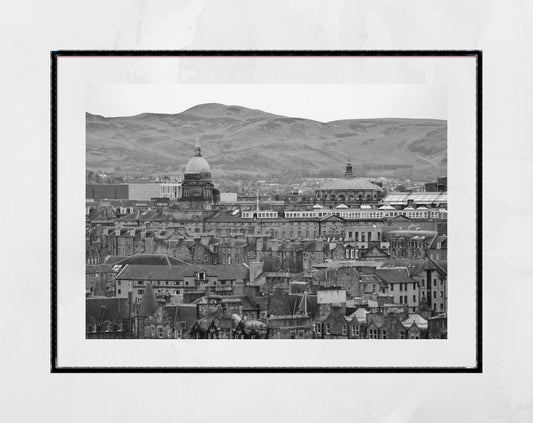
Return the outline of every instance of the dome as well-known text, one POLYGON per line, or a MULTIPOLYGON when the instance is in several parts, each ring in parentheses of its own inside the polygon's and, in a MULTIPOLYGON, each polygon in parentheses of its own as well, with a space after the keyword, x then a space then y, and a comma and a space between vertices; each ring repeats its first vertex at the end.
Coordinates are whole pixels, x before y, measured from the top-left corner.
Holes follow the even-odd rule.
POLYGON ((208 163, 203 157, 199 157, 195 156, 190 159, 186 165, 185 174, 196 174, 206 172, 210 172, 210 168, 208 163))
POLYGON ((208 163, 201 155, 201 150, 199 145, 197 144, 195 148, 195 155, 188 161, 184 174, 193 174, 206 173, 210 172, 210 168, 208 163))

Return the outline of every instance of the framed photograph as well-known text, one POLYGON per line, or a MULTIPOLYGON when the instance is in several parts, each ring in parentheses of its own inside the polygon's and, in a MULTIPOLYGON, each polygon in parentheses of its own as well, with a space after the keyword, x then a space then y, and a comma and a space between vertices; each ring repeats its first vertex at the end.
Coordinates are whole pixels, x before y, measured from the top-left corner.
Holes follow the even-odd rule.
POLYGON ((56 51, 51 53, 52 178, 51 371, 61 372, 482 372, 481 176, 482 122, 482 55, 480 51, 56 51))

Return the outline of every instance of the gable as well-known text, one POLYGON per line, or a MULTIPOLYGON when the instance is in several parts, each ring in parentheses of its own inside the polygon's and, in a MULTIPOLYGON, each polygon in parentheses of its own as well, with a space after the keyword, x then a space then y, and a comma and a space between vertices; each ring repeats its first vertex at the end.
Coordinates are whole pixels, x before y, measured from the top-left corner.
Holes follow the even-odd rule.
POLYGON ((383 257, 388 258, 389 256, 382 250, 376 247, 373 247, 372 249, 362 255, 365 257, 383 257))

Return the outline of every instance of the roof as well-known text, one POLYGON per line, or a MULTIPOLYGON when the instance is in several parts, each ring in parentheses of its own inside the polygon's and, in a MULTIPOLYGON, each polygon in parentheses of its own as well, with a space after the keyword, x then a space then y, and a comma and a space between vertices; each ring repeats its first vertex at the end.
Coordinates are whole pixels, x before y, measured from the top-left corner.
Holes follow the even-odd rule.
POLYGON ((226 280, 249 279, 249 271, 248 267, 242 264, 214 265, 188 265, 172 266, 150 265, 137 265, 129 264, 118 274, 117 279, 122 280, 181 280, 186 277, 193 277, 197 271, 201 271, 206 272, 207 276, 217 277, 220 280, 226 280))
POLYGON ((188 161, 184 174, 192 174, 205 173, 210 172, 210 167, 207 161, 203 157, 199 156, 194 156, 188 161))
POLYGON ((447 192, 427 192, 405 193, 398 193, 394 192, 387 195, 383 200, 383 204, 398 204, 396 205, 406 204, 409 200, 416 204, 434 204, 447 203, 447 192))
POLYGON ((126 256, 111 255, 104 258, 104 264, 107 264, 111 266, 115 265, 117 262, 121 261, 126 258, 128 257, 126 256))
POLYGON ((382 188, 364 179, 358 178, 346 178, 342 179, 339 179, 326 183, 319 189, 324 190, 367 190, 382 191, 382 188))
POLYGON ((407 268, 403 268, 397 267, 399 268, 384 268, 376 269, 376 273, 384 282, 389 283, 398 283, 413 282, 417 282, 410 277, 407 268))
POLYGON ((129 316, 129 306, 127 298, 107 297, 91 297, 86 299, 86 323, 94 322, 115 321, 121 319, 127 319, 129 316))
POLYGON ((86 274, 105 273, 113 273, 114 271, 112 267, 110 265, 106 264, 98 264, 96 265, 86 265, 86 274))
MULTIPOLYGON (((162 213, 158 212, 155 210, 147 210, 145 211, 137 210, 118 219, 118 222, 144 221, 152 221, 157 219, 161 219, 163 217, 162 213)), ((134 228, 137 229, 139 228, 134 228)))
POLYGON ((382 281, 374 274, 361 274, 360 276, 361 282, 366 283, 374 283, 382 281))
POLYGON ((106 257, 105 262, 106 264, 115 265, 124 265, 128 264, 135 265, 164 265, 168 266, 177 265, 182 265, 186 263, 176 258, 167 255, 157 254, 153 255, 147 254, 138 254, 140 255, 127 256, 120 259, 114 259, 114 257, 122 257, 120 256, 110 256, 106 257))
POLYGON ((402 325, 407 328, 409 328, 414 324, 416 324, 419 328, 423 329, 427 329, 428 325, 428 321, 418 314, 410 314, 407 320, 402 321, 402 325))
POLYGON ((144 316, 149 316, 153 314, 157 309, 157 301, 152 287, 150 283, 148 283, 145 288, 144 292, 142 296, 140 304, 139 315, 144 316))

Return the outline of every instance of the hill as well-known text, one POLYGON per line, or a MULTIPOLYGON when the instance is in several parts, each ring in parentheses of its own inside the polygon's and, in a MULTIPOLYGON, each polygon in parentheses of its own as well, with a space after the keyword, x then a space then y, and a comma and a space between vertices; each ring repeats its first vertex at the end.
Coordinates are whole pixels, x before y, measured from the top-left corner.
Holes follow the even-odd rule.
POLYGON ((356 175, 412 176, 429 178, 446 174, 447 122, 443 120, 419 119, 351 119, 324 123, 306 119, 282 116, 242 107, 211 103, 198 105, 178 114, 145 113, 127 117, 106 117, 86 113, 86 156, 87 170, 100 170, 125 174, 150 175, 181 175, 193 152, 195 143, 200 140, 203 155, 209 162, 214 175, 240 175, 294 174, 317 175, 321 173, 342 173, 346 160, 351 159, 356 175))

